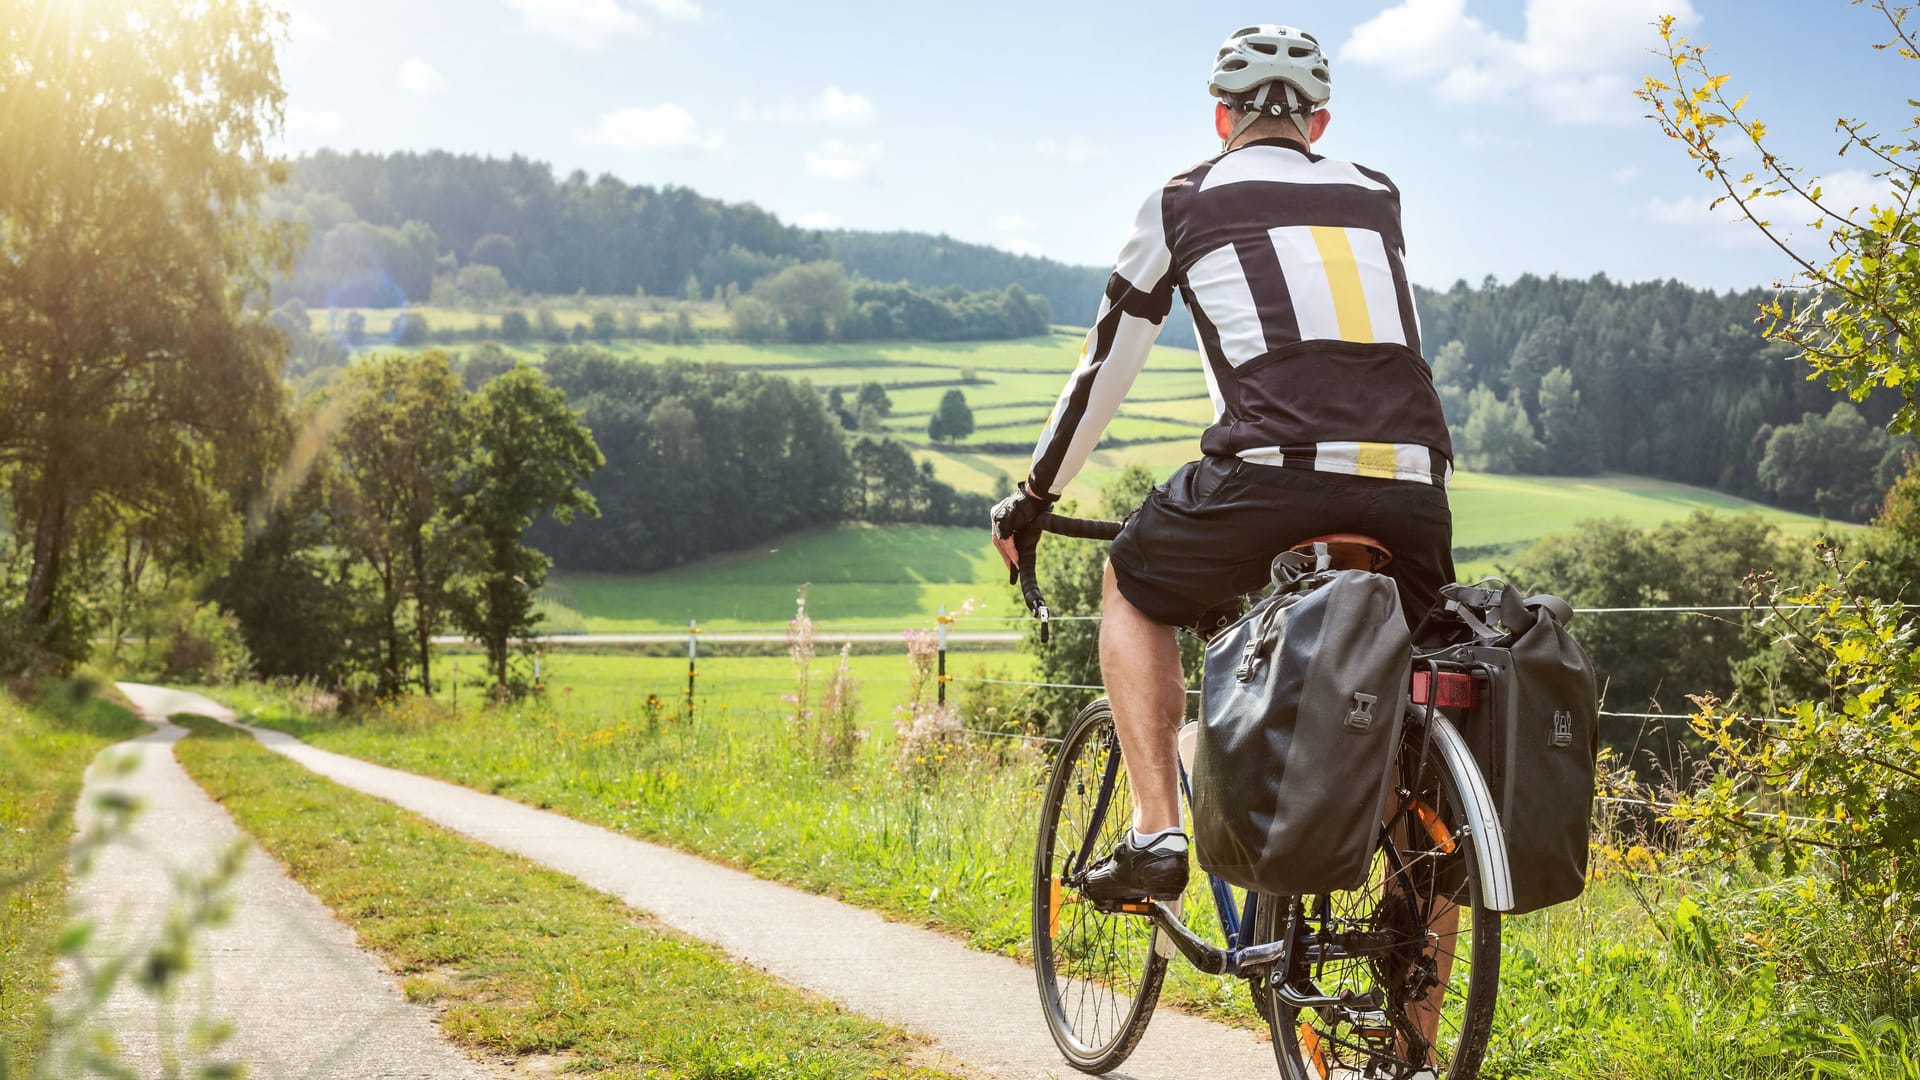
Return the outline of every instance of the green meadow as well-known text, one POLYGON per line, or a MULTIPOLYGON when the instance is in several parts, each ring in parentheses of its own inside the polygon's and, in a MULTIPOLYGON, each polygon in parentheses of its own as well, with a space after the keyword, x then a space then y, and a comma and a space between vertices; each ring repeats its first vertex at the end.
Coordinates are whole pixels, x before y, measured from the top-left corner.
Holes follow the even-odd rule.
MULTIPOLYGON (((1015 624, 1024 611, 996 556, 989 548, 982 528, 847 525, 790 536, 780 541, 665 572, 638 576, 556 574, 550 579, 548 600, 581 616, 566 622, 593 634, 684 630, 691 618, 710 630, 782 629, 794 615, 797 590, 806 585, 810 615, 828 628, 889 630, 930 623, 942 604, 956 611, 970 599, 977 605, 967 629, 1003 629, 1015 624)), ((1462 575, 1490 573, 1519 546, 1595 518, 1620 517, 1640 526, 1654 526, 1704 508, 1723 513, 1757 513, 1785 532, 1805 536, 1827 526, 1819 519, 1767 507, 1705 489, 1631 476, 1568 478, 1460 474, 1454 484, 1455 543, 1462 575)), ((1164 474, 1193 450, 1183 443, 1165 462, 1141 462, 1164 474)), ((1099 469, 1109 478, 1121 466, 1107 463, 1099 469)))

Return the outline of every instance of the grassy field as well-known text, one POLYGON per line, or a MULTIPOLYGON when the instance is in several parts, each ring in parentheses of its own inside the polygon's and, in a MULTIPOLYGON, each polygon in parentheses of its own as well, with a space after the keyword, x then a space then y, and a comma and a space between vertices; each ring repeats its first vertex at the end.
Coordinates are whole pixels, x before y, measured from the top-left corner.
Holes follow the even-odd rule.
POLYGON ((54 986, 55 936, 66 916, 67 859, 75 805, 86 767, 103 749, 143 728, 128 711, 110 703, 71 695, 62 687, 51 687, 42 698, 28 703, 0 691, 0 1075, 28 1076, 44 1039, 40 1012, 54 986))
POLYGON ((925 1043, 779 982, 657 923, 577 881, 452 833, 380 800, 340 787, 261 747, 251 738, 202 718, 179 718, 195 732, 176 749, 185 768, 289 874, 347 922, 402 980, 408 998, 434 1004, 442 1032, 471 1050, 518 1059, 542 1073, 563 1067, 568 1076, 837 1079, 854 1075, 935 1079, 947 1075, 914 1063, 925 1043))
MULTIPOLYGON (((223 694, 255 719, 326 748, 502 794, 623 832, 664 842, 780 880, 960 935, 976 948, 1018 956, 1027 952, 1028 859, 1045 760, 1036 748, 994 741, 925 750, 940 760, 907 759, 898 748, 872 747, 847 772, 829 773, 769 723, 753 727, 668 721, 648 730, 566 703, 457 711, 405 702, 346 722, 300 713, 271 691, 245 687, 223 694)), ((1737 943, 1754 906, 1791 893, 1793 885, 1735 873, 1710 888, 1662 873, 1641 874, 1611 866, 1577 902, 1504 921, 1501 993, 1485 1075, 1504 1077, 1606 1077, 1621 1080, 1759 1080, 1812 1074, 1807 1062, 1822 1046, 1792 1033, 1855 1019, 1845 1005, 1764 967, 1749 970, 1710 943, 1737 943), (1699 891, 1698 907, 1680 899, 1699 891)), ((1170 970, 1165 1000, 1242 1025, 1257 1024, 1241 983, 1175 964, 1170 970)), ((1211 922, 1211 903, 1196 881, 1187 898, 1190 923, 1211 922)), ((1843 940, 1820 945, 1835 965, 1856 960, 1843 940)), ((1615 852, 1616 836, 1603 832, 1596 843, 1615 852)))
MULTIPOLYGON (((979 602, 972 628, 1004 628, 1024 613, 981 529, 921 526, 882 527, 850 525, 798 535, 774 544, 663 573, 643 576, 554 575, 552 598, 578 611, 588 632, 678 631, 693 617, 711 629, 781 628, 792 615, 796 589, 807 582, 811 615, 829 627, 891 629, 928 624, 942 603, 956 610, 968 598, 979 602)), ((1461 574, 1472 578, 1495 569, 1494 550, 1569 531, 1581 520, 1618 517, 1644 527, 1680 518, 1700 507, 1726 513, 1756 513, 1789 534, 1808 535, 1824 527, 1818 519, 1756 504, 1705 489, 1636 477, 1553 478, 1458 474, 1452 495, 1461 574)), ((1118 465, 1100 466, 1110 476, 1118 465)), ((1180 461, 1192 449, 1181 445, 1180 461)))
MULTIPOLYGON (((570 713, 637 721, 650 694, 658 697, 668 711, 680 711, 685 698, 688 664, 684 657, 583 654, 560 649, 543 657, 543 679, 556 708, 570 713)), ((708 721, 741 730, 758 731, 778 723, 782 695, 793 693, 796 669, 788 655, 769 656, 707 656, 699 659, 696 704, 708 721)), ((848 658, 849 669, 862 688, 856 714, 875 746, 883 745, 893 738, 894 707, 906 696, 911 670, 902 648, 882 655, 856 655, 848 658)), ((956 651, 950 655, 950 668, 955 677, 969 677, 983 668, 991 677, 1030 678, 1033 658, 1023 651, 956 651)), ((822 643, 811 668, 815 688, 824 687, 839 662, 837 651, 822 643)), ((476 674, 484 671, 483 656, 455 653, 447 656, 441 671, 476 674)))

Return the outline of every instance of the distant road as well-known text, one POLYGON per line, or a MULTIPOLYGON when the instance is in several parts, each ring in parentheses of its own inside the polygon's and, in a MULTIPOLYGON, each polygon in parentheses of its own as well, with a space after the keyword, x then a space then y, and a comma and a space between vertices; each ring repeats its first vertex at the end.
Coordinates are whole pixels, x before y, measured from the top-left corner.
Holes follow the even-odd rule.
MULTIPOLYGON (((549 647, 611 645, 638 645, 684 643, 688 636, 685 631, 629 634, 609 633, 555 635, 538 639, 549 647)), ((704 643, 785 643, 786 635, 782 632, 703 632, 698 637, 704 643)), ((816 631, 815 643, 893 643, 902 641, 902 633, 868 632, 837 633, 830 631, 816 631)), ((950 644, 1007 644, 1020 642, 1023 636, 1017 632, 954 632, 947 638, 950 644)), ((457 635, 443 635, 432 638, 435 644, 448 645, 468 643, 468 639, 457 635)))

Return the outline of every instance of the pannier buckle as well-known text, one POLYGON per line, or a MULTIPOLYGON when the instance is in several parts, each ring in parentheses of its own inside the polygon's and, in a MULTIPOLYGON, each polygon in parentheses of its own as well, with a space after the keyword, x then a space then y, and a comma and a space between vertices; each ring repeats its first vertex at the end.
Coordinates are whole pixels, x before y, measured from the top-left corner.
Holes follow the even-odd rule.
POLYGON ((1345 726, 1355 731, 1364 732, 1369 730, 1374 720, 1373 707, 1377 700, 1376 696, 1357 692, 1353 694, 1354 708, 1350 710, 1345 722, 1345 726))
POLYGON ((1249 639, 1243 651, 1242 659, 1235 672, 1237 682, 1246 683, 1251 681, 1257 669, 1260 638, 1259 634, 1253 634, 1249 639))
POLYGON ((1555 747, 1567 747, 1572 745, 1572 716, 1570 712, 1565 710, 1558 710, 1554 713, 1551 745, 1555 747))

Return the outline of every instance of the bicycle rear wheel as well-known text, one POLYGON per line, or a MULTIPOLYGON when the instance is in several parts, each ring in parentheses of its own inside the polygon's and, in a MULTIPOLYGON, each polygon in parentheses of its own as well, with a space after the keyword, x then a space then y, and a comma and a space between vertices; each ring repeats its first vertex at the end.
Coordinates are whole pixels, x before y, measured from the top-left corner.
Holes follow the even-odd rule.
POLYGON ((1256 997, 1269 1024, 1280 1074, 1289 1080, 1361 1077, 1403 1080, 1425 1067, 1450 1080, 1476 1078, 1490 1031, 1499 975, 1501 914, 1486 907, 1480 890, 1478 837, 1468 827, 1460 793, 1473 787, 1434 746, 1422 759, 1423 735, 1412 719, 1399 765, 1402 795, 1380 834, 1365 885, 1355 890, 1311 897, 1264 897, 1255 921, 1254 940, 1293 943, 1256 997), (1289 990, 1294 999, 1317 998, 1318 1004, 1289 1004, 1289 990))
POLYGON ((1074 880, 1087 865, 1105 855, 1124 835, 1132 821, 1132 800, 1107 699, 1101 697, 1082 710, 1059 747, 1041 810, 1035 859, 1032 928, 1034 963, 1042 1005, 1053 1040, 1074 1069, 1101 1074, 1123 1063, 1143 1035, 1157 1001, 1167 961, 1155 952, 1155 927, 1142 915, 1105 912, 1080 898, 1074 880))

